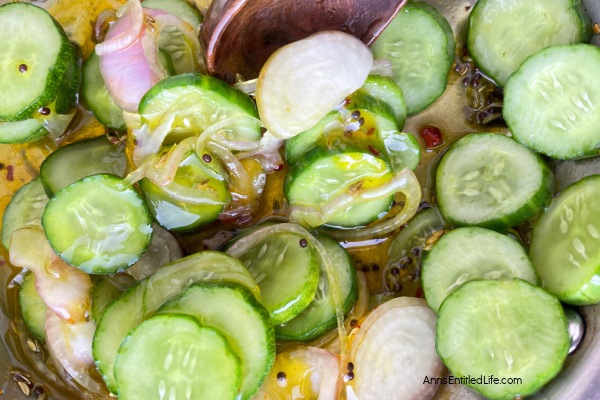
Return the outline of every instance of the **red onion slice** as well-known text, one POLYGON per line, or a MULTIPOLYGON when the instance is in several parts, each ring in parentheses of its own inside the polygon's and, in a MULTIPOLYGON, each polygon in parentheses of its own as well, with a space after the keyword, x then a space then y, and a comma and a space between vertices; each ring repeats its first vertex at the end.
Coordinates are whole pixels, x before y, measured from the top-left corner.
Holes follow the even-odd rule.
POLYGON ((90 369, 95 366, 92 351, 92 342, 96 327, 93 322, 85 322, 72 324, 68 323, 50 311, 48 311, 46 321, 46 342, 54 363, 57 369, 63 368, 69 376, 84 388, 96 393, 102 392, 102 388, 99 383, 94 380, 90 374, 90 369))
POLYGON ((100 56, 122 50, 132 45, 139 37, 144 27, 144 13, 140 0, 129 0, 125 5, 120 8, 117 12, 118 21, 111 27, 104 42, 97 45, 95 51, 100 56))
POLYGON ((24 228, 13 231, 9 252, 11 264, 28 269, 34 273, 36 290, 49 308, 54 313, 63 320, 71 322, 80 322, 85 321, 89 308, 89 298, 92 285, 89 275, 82 271, 66 263, 58 257, 48 242, 43 231, 38 228, 24 228))

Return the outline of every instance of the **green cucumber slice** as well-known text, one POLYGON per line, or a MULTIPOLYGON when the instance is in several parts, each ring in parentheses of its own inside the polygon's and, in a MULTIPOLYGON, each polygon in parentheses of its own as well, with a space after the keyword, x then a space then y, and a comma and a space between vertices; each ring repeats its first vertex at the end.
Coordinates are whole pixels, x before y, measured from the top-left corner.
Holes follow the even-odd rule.
POLYGON ((600 193, 600 175, 593 175, 571 185, 561 192, 542 215, 534 227, 529 254, 542 283, 542 287, 564 302, 579 305, 594 304, 600 302, 600 250, 600 207, 597 200, 600 193))
POLYGON ((140 186, 145 202, 153 218, 165 229, 179 231, 190 230, 213 221, 217 219, 224 207, 231 199, 231 195, 228 189, 225 173, 220 173, 219 161, 210 156, 206 158, 209 162, 200 159, 196 153, 192 152, 180 163, 172 183, 163 187, 155 184, 147 179, 141 179, 140 186))
POLYGON ((99 274, 110 274, 123 271, 138 260, 150 243, 152 231, 150 218, 142 200, 132 188, 125 185, 119 176, 107 174, 98 174, 83 179, 71 184, 60 191, 48 202, 42 218, 42 224, 49 242, 57 254, 66 262, 79 268, 85 272, 99 274))
POLYGON ((260 290, 249 272, 239 260, 221 252, 207 250, 177 260, 161 267, 154 275, 150 277, 144 297, 144 307, 146 315, 152 315, 167 301, 178 296, 188 287, 196 282, 205 281, 218 282, 225 281, 239 284, 247 288, 256 298, 260 300, 260 290))
MULTIPOLYGON (((420 276, 422 261, 425 252, 430 249, 431 242, 442 230, 446 228, 446 223, 437 208, 430 207, 420 211, 403 226, 401 230, 391 243, 388 253, 388 259, 384 273, 387 289, 394 293, 398 293, 402 290, 404 286, 413 282, 412 276, 420 276)), ((383 298, 378 299, 377 295, 372 299, 375 304, 385 301, 386 295, 378 296, 383 298)), ((414 282, 420 286, 420 283, 414 282)))
POLYGON ((499 134, 487 133, 469 134, 456 142, 443 157, 437 169, 436 178, 437 195, 440 208, 444 216, 451 222, 458 226, 473 225, 493 229, 501 229, 520 224, 532 217, 549 201, 553 191, 553 174, 541 157, 508 137, 499 134))
POLYGON ((554 158, 569 159, 598 154, 600 143, 600 126, 597 122, 600 118, 600 74, 595 73, 600 69, 600 48, 593 45, 580 44, 576 45, 555 46, 542 51, 527 59, 511 77, 505 86, 503 115, 515 139, 536 151, 554 158))
POLYGON ((0 51, 3 55, 3 62, 0 75, 0 121, 15 121, 30 118, 41 108, 55 99, 71 58, 72 46, 62 28, 44 9, 25 3, 9 3, 0 7, 0 51))
POLYGON ((57 96, 55 100, 56 106, 56 111, 61 114, 68 114, 72 106, 73 106, 77 103, 79 90, 82 79, 82 74, 79 62, 80 55, 78 50, 75 47, 75 45, 70 45, 70 53, 68 56, 67 67, 63 78, 59 87, 57 96))
POLYGON ((126 125, 123 116, 123 110, 117 105, 109 94, 103 77, 100 70, 100 57, 93 51, 84 64, 82 70, 83 78, 81 90, 81 94, 86 104, 100 123, 110 128, 121 130, 126 130, 126 125))
POLYGON ((49 132, 44 128, 42 120, 32 118, 21 121, 7 122, 0 122, 0 143, 7 143, 5 144, 31 142, 37 140, 46 135, 49 132))
POLYGON ((143 301, 147 280, 143 280, 133 286, 122 295, 107 306, 102 314, 97 326, 93 339, 92 346, 93 357, 97 367, 111 393, 116 394, 118 390, 114 370, 115 364, 119 347, 122 342, 127 336, 131 330, 140 324, 144 319, 143 301))
POLYGON ((234 350, 240 357, 242 364, 242 375, 241 400, 248 400, 259 389, 275 360, 275 340, 273 328, 269 320, 269 314, 244 287, 231 283, 198 283, 191 286, 178 298, 166 304, 158 313, 163 314, 184 314, 196 317, 202 324, 213 328, 221 332, 229 341, 234 350))
POLYGON ((66 115, 58 113, 57 100, 45 106, 45 115, 38 113, 32 118, 27 119, 20 121, 0 122, 0 143, 8 143, 6 144, 31 142, 35 141, 49 134, 51 138, 59 138, 65 131, 73 118, 74 113, 66 115))
POLYGON ((348 148, 357 149, 385 158, 390 164, 395 172, 406 168, 413 170, 418 166, 420 159, 420 147, 415 137, 407 133, 401 133, 393 120, 379 113, 387 114, 387 110, 383 109, 374 101, 364 101, 368 97, 362 95, 359 102, 358 96, 353 95, 347 108, 351 111, 351 119, 336 111, 330 113, 312 128, 287 140, 285 146, 285 156, 288 163, 293 164, 304 158, 307 152, 316 147, 341 151, 348 148))
POLYGON ((45 192, 39 176, 16 191, 5 210, 2 219, 2 228, 1 237, 4 248, 8 251, 12 232, 18 229, 28 227, 41 227, 41 221, 44 210, 49 200, 45 192))
POLYGON ((317 256, 314 249, 308 243, 306 238, 301 235, 293 233, 273 233, 266 236, 254 246, 243 253, 230 253, 239 259, 246 267, 260 288, 262 305, 270 312, 272 324, 280 324, 288 321, 296 316, 310 304, 315 296, 319 279, 319 265, 317 256))
POLYGON ((25 275, 18 293, 19 306, 24 323, 33 338, 39 341, 45 341, 46 335, 46 330, 45 330, 47 306, 38 293, 35 287, 35 275, 29 270, 25 275))
POLYGON ((402 8, 377 40, 371 46, 374 56, 379 59, 386 59, 392 63, 393 77, 402 90, 409 114, 415 114, 426 108, 442 95, 446 87, 448 73, 454 60, 455 43, 452 31, 448 23, 436 9, 422 2, 411 2, 402 8))
POLYGON ((532 264, 523 247, 513 239, 497 232, 482 228, 474 227, 467 227, 454 230, 442 236, 423 260, 421 281, 427 302, 432 309, 437 312, 444 299, 467 282, 478 279, 494 279, 519 278, 536 285, 538 280, 532 264))
POLYGON ((136 283, 136 280, 132 277, 126 274, 117 274, 113 276, 106 276, 102 278, 93 287, 91 295, 92 304, 91 308, 94 321, 99 321, 106 307, 113 301, 118 298, 128 289, 136 283))
POLYGON ((115 366, 119 399, 124 400, 142 399, 147 400, 164 400, 168 392, 169 399, 234 400, 239 390, 241 366, 239 358, 234 354, 225 338, 215 330, 201 325, 193 318, 180 315, 162 315, 147 320, 134 329, 121 344, 115 366))
POLYGON ((40 176, 47 194, 51 197, 70 184, 85 177, 101 173, 108 173, 120 176, 124 176, 126 165, 124 148, 111 144, 104 135, 96 138, 70 144, 57 150, 49 155, 40 166, 40 176))
MULTIPOLYGON (((174 76, 163 80, 153 87, 142 99, 139 106, 139 111, 144 122, 148 123, 151 130, 157 126, 165 115, 177 115, 172 129, 180 134, 188 131, 193 134, 203 131, 211 125, 222 120, 238 116, 250 116, 258 118, 258 114, 254 102, 244 93, 215 78, 198 74, 189 73, 174 76)), ((228 137, 229 139, 245 141, 254 141, 260 139, 260 128, 244 130, 245 137, 228 137)), ((228 131, 225 136, 232 136, 228 131)))
MULTIPOLYGON (((327 273, 321 264, 318 285, 314 300, 298 315, 289 321, 281 325, 275 326, 276 337, 281 340, 308 342, 314 340, 337 326, 336 312, 333 301, 333 297, 327 279, 327 273)), ((356 302, 358 297, 358 286, 354 263, 347 252, 338 242, 327 236, 320 234, 314 237, 322 244, 331 260, 337 280, 342 291, 343 309, 344 314, 349 313, 356 302)))
POLYGON ((582 6, 580 0, 553 0, 532 3, 528 0, 483 0, 477 2, 469 16, 467 45, 470 54, 474 59, 479 68, 499 85, 504 86, 509 78, 527 58, 549 46, 564 44, 574 44, 587 40, 590 34, 591 28, 589 17, 583 19, 580 13, 582 6), (508 36, 516 40, 505 40, 508 36))
MULTIPOLYGON (((365 188, 379 186, 392 178, 391 170, 383 160, 367 153, 350 151, 343 153, 330 153, 320 148, 316 148, 307 153, 303 159, 293 165, 287 176, 284 189, 286 198, 290 205, 298 204, 316 206, 320 206, 335 197, 356 187, 365 188)), ((353 227, 362 226, 378 219, 390 209, 393 199, 393 195, 386 198, 363 202, 355 204, 333 216, 326 224, 335 227, 353 227)))
POLYGON ((564 312, 558 300, 543 290, 519 279, 507 280, 485 280, 468 282, 446 299, 439 310, 437 322, 436 347, 438 353, 454 377, 465 378, 465 383, 486 397, 492 399, 512 399, 516 396, 527 396, 536 392, 560 371, 569 351, 570 339, 564 312), (498 381, 477 382, 473 377, 495 377, 498 381), (512 379, 503 384, 500 380, 505 378, 520 378, 520 382, 512 379))
POLYGON ((391 107, 395 120, 398 125, 398 129, 403 129, 408 113, 407 107, 402 90, 393 78, 386 76, 373 74, 368 76, 363 85, 357 92, 370 96, 384 102, 386 104, 391 107))
POLYGON ((189 23, 192 27, 197 28, 203 21, 203 14, 185 0, 142 0, 142 7, 160 9, 170 13, 189 23))

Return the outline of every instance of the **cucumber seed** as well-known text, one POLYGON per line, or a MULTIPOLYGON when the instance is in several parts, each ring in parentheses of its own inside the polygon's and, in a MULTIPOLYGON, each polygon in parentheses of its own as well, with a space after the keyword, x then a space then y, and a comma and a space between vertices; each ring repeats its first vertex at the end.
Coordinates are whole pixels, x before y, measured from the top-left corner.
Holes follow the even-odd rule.
POLYGON ((20 73, 24 73, 27 72, 28 68, 26 64, 20 64, 19 67, 19 71, 20 73))

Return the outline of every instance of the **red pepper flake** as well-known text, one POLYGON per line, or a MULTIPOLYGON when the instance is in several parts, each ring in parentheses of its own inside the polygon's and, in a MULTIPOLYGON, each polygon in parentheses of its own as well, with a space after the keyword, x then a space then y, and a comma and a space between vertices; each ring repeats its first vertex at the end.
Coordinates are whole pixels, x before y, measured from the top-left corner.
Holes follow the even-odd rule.
POLYGON ((421 129, 420 133, 421 137, 425 140, 427 150, 428 149, 432 149, 439 146, 444 142, 442 133, 438 127, 432 126, 426 126, 421 129))
POLYGON ((416 290, 415 297, 420 298, 424 298, 424 293, 422 289, 423 288, 419 288, 416 290))
POLYGON ((374 134, 375 132, 375 128, 373 127, 371 128, 367 131, 367 135, 370 136, 374 134))
POLYGON ((6 180, 11 182, 14 181, 14 166, 10 165, 7 165, 6 168, 6 180))
POLYGON ((274 170, 276 171, 280 171, 283 170, 284 166, 283 164, 278 164, 275 168, 274 170))
POLYGON ((372 145, 368 145, 368 148, 371 153, 375 156, 380 156, 380 152, 373 147, 372 145))

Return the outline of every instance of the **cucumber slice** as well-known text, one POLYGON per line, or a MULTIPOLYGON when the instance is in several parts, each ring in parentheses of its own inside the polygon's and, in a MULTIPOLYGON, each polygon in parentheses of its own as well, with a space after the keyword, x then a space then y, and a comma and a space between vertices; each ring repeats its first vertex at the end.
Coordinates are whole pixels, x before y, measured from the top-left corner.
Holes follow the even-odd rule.
POLYGON ((455 225, 475 225, 492 229, 501 229, 523 223, 536 214, 549 201, 553 191, 554 182, 552 173, 544 161, 537 155, 506 136, 491 133, 469 134, 456 142, 443 157, 437 169, 436 177, 437 195, 440 208, 444 216, 455 225))
POLYGON ((38 293, 35 287, 35 275, 29 270, 25 275, 18 293, 19 306, 24 323, 33 338, 39 341, 45 341, 46 337, 46 330, 45 330, 47 306, 38 293))
POLYGON ((542 287, 564 302, 580 305, 594 304, 600 302, 600 250, 600 207, 597 200, 600 193, 600 175, 593 175, 571 185, 559 194, 538 221, 534 227, 529 254, 542 282, 542 287))
POLYGON ((146 315, 153 315, 165 302, 179 295, 188 287, 194 283, 201 281, 219 282, 224 281, 236 283, 246 287, 256 298, 260 300, 260 290, 248 271, 240 261, 224 253, 209 250, 194 254, 175 261, 160 268, 154 275, 150 277, 144 297, 144 307, 146 315))
POLYGON ((136 283, 136 280, 132 277, 126 274, 115 274, 117 275, 103 277, 99 282, 94 285, 91 295, 92 305, 92 316, 95 321, 99 321, 105 308, 113 301, 118 298, 128 289, 136 283))
POLYGON ((536 392, 559 372, 568 354, 570 341, 565 315, 558 300, 543 290, 519 279, 507 280, 485 280, 468 282, 446 299, 439 310, 437 323, 436 350, 454 377, 464 378, 464 383, 491 399, 512 399, 516 396, 524 397, 536 392), (493 377, 482 382, 472 377, 493 377), (499 381, 506 378, 514 378, 504 383, 499 381))
POLYGON ((386 76, 373 74, 368 76, 363 85, 357 92, 367 95, 382 101, 392 108, 394 117, 399 129, 403 128, 408 114, 408 110, 403 93, 399 85, 395 82, 393 78, 386 76))
POLYGON ((62 28, 44 9, 25 3, 9 3, 0 7, 0 51, 3 55, 3 62, 0 75, 0 121, 15 121, 30 118, 41 108, 55 99, 71 58, 72 46, 62 28))
MULTIPOLYGON (((314 148, 302 160, 293 165, 286 179, 284 191, 287 200, 290 205, 299 204, 306 204, 317 207, 337 196, 354 188, 365 189, 382 185, 392 177, 390 169, 384 161, 368 153, 356 152, 337 153, 331 154, 321 148, 314 148)), ((326 224, 337 227, 355 227, 368 224, 388 212, 392 204, 393 195, 386 198, 360 202, 345 209, 335 215, 326 224)))
POLYGON ((425 3, 415 2, 405 5, 371 47, 375 58, 388 60, 392 63, 393 77, 401 88, 405 99, 409 114, 415 114, 426 108, 442 95, 446 87, 448 73, 454 60, 455 44, 453 33, 448 23, 438 11, 425 3))
POLYGON ((392 117, 387 118, 388 110, 384 108, 385 104, 370 98, 356 94, 349 98, 348 108, 351 112, 350 120, 342 113, 335 111, 329 114, 312 128, 286 141, 285 148, 285 156, 288 163, 293 164, 304 157, 309 150, 318 147, 342 151, 348 148, 357 149, 383 157, 389 162, 395 172, 407 168, 413 170, 418 166, 420 159, 420 148, 416 139, 410 134, 400 132, 392 117))
POLYGON ((57 138, 61 136, 67 128, 73 118, 74 114, 65 115, 57 113, 57 100, 45 106, 45 115, 38 113, 32 118, 27 119, 20 121, 4 122, 0 122, 0 143, 22 143, 35 141, 49 134, 50 137, 57 138))
POLYGON ((46 135, 49 132, 44 128, 42 120, 32 118, 21 121, 7 122, 0 122, 0 143, 7 143, 5 144, 31 142, 37 140, 46 135))
POLYGON ((83 77, 81 90, 81 94, 86 104, 100 123, 110 128, 121 130, 126 130, 126 125, 123 116, 123 111, 114 101, 108 92, 105 82, 100 70, 100 57, 93 51, 84 64, 82 69, 83 77))
POLYGON ((72 106, 73 106, 77 103, 79 90, 82 79, 82 74, 79 62, 80 56, 79 51, 75 49, 75 45, 71 45, 67 61, 67 67, 63 78, 59 87, 57 96, 55 100, 56 106, 56 111, 61 114, 68 114, 72 106))
MULTIPOLYGON (((275 326, 276 337, 281 340, 298 341, 306 342, 316 339, 337 326, 336 312, 333 301, 333 297, 327 279, 327 272, 321 264, 318 286, 314 300, 298 315, 289 321, 281 325, 275 326)), ((325 235, 315 235, 316 239, 322 244, 331 260, 337 280, 342 291, 343 309, 344 314, 349 313, 356 302, 358 297, 358 291, 357 280, 354 263, 344 248, 336 241, 325 235)))
POLYGON ((591 28, 589 17, 583 19, 580 13, 582 6, 580 0, 552 0, 532 3, 528 0, 483 0, 477 2, 469 16, 467 45, 470 54, 474 59, 479 68, 501 86, 505 85, 508 79, 528 57, 550 46, 564 44, 574 44, 587 40, 590 34, 591 28), (505 40, 510 37, 515 40, 505 40))
POLYGON ((37 227, 41 228, 41 220, 45 207, 49 200, 45 192, 39 176, 16 191, 5 210, 2 219, 2 233, 1 231, 2 244, 8 252, 11 236, 14 231, 21 228, 30 227, 37 227))
POLYGON ((142 7, 160 9, 176 16, 190 24, 190 25, 196 29, 203 21, 203 15, 192 5, 185 0, 142 0, 142 7))
POLYGON ((126 186, 120 177, 108 174, 98 174, 79 180, 60 191, 48 202, 42 218, 42 223, 48 240, 57 254, 66 262, 77 267, 87 273, 110 274, 122 271, 137 261, 150 243, 152 231, 150 218, 142 200, 132 188, 126 186))
POLYGON ((119 399, 124 400, 140 399, 149 400, 164 400, 167 392, 170 400, 180 398, 211 400, 234 400, 239 390, 241 368, 239 359, 232 351, 226 339, 219 333, 213 329, 201 326, 194 318, 180 315, 162 315, 147 320, 134 329, 120 346, 115 366, 119 399))
POLYGON ((600 48, 592 45, 580 44, 578 45, 555 46, 542 51, 526 60, 507 82, 504 95, 503 115, 515 139, 536 151, 554 158, 568 159, 597 154, 600 143, 600 94, 600 74, 595 73, 600 69, 600 48))
POLYGON ((118 350, 120 345, 132 329, 139 325, 144 320, 143 303, 144 293, 147 283, 147 279, 136 284, 129 289, 121 296, 112 302, 107 306, 102 314, 97 326, 93 339, 92 348, 93 357, 97 367, 105 382, 107 387, 113 394, 117 394, 117 385, 114 370, 118 350))
POLYGON ((216 220, 225 206, 231 199, 224 173, 220 173, 216 170, 218 162, 212 156, 200 158, 192 151, 179 165, 172 183, 166 186, 159 186, 147 179, 141 179, 140 186, 146 204, 153 218, 165 229, 179 231, 191 230, 199 226, 216 220), (204 158, 211 161, 205 163, 204 158))
MULTIPOLYGON (((425 252, 430 249, 431 241, 446 227, 446 223, 437 208, 425 208, 417 213, 408 223, 404 225, 399 233, 393 240, 389 248, 388 255, 388 259, 384 273, 387 289, 396 293, 400 292, 407 283, 414 281, 413 276, 418 277, 421 272, 422 259, 425 252)), ((377 296, 373 300, 378 303, 377 296)))
POLYGON ((96 138, 70 144, 57 150, 48 156, 40 166, 40 176, 47 194, 51 197, 70 184, 85 177, 101 173, 109 173, 120 176, 124 176, 126 165, 126 157, 123 149, 110 143, 104 135, 96 138))
POLYGON ((269 321, 269 314, 254 298, 245 288, 236 284, 198 283, 191 286, 178 298, 166 304, 159 312, 163 314, 186 314, 198 318, 202 324, 216 329, 225 335, 242 362, 242 376, 241 399, 248 400, 258 390, 273 364, 275 357, 275 341, 273 328, 269 321))
MULTIPOLYGON (((139 106, 139 111, 144 122, 148 123, 151 130, 157 126, 165 115, 174 113, 177 117, 172 130, 189 131, 193 134, 203 131, 211 125, 224 119, 239 116, 250 116, 258 118, 255 104, 248 95, 215 78, 198 74, 183 74, 164 79, 152 88, 142 99, 139 106)), ((228 137, 229 139, 247 141, 254 141, 260 139, 260 128, 255 130, 249 129, 244 131, 246 138, 228 137)), ((226 136, 232 134, 227 131, 226 136)))
POLYGON ((261 294, 261 303, 269 311, 272 324, 278 324, 284 323, 295 317, 314 300, 319 280, 319 265, 317 256, 314 249, 308 243, 306 238, 299 234, 292 233, 269 234, 253 247, 242 252, 229 253, 238 258, 246 267, 260 288, 261 294))
POLYGON ((430 307, 437 312, 444 299, 468 281, 479 279, 492 279, 519 278, 536 285, 538 280, 532 264, 522 246, 513 239, 505 235, 483 228, 471 227, 456 229, 444 235, 433 247, 423 261, 422 275, 421 279, 426 300, 430 307))

